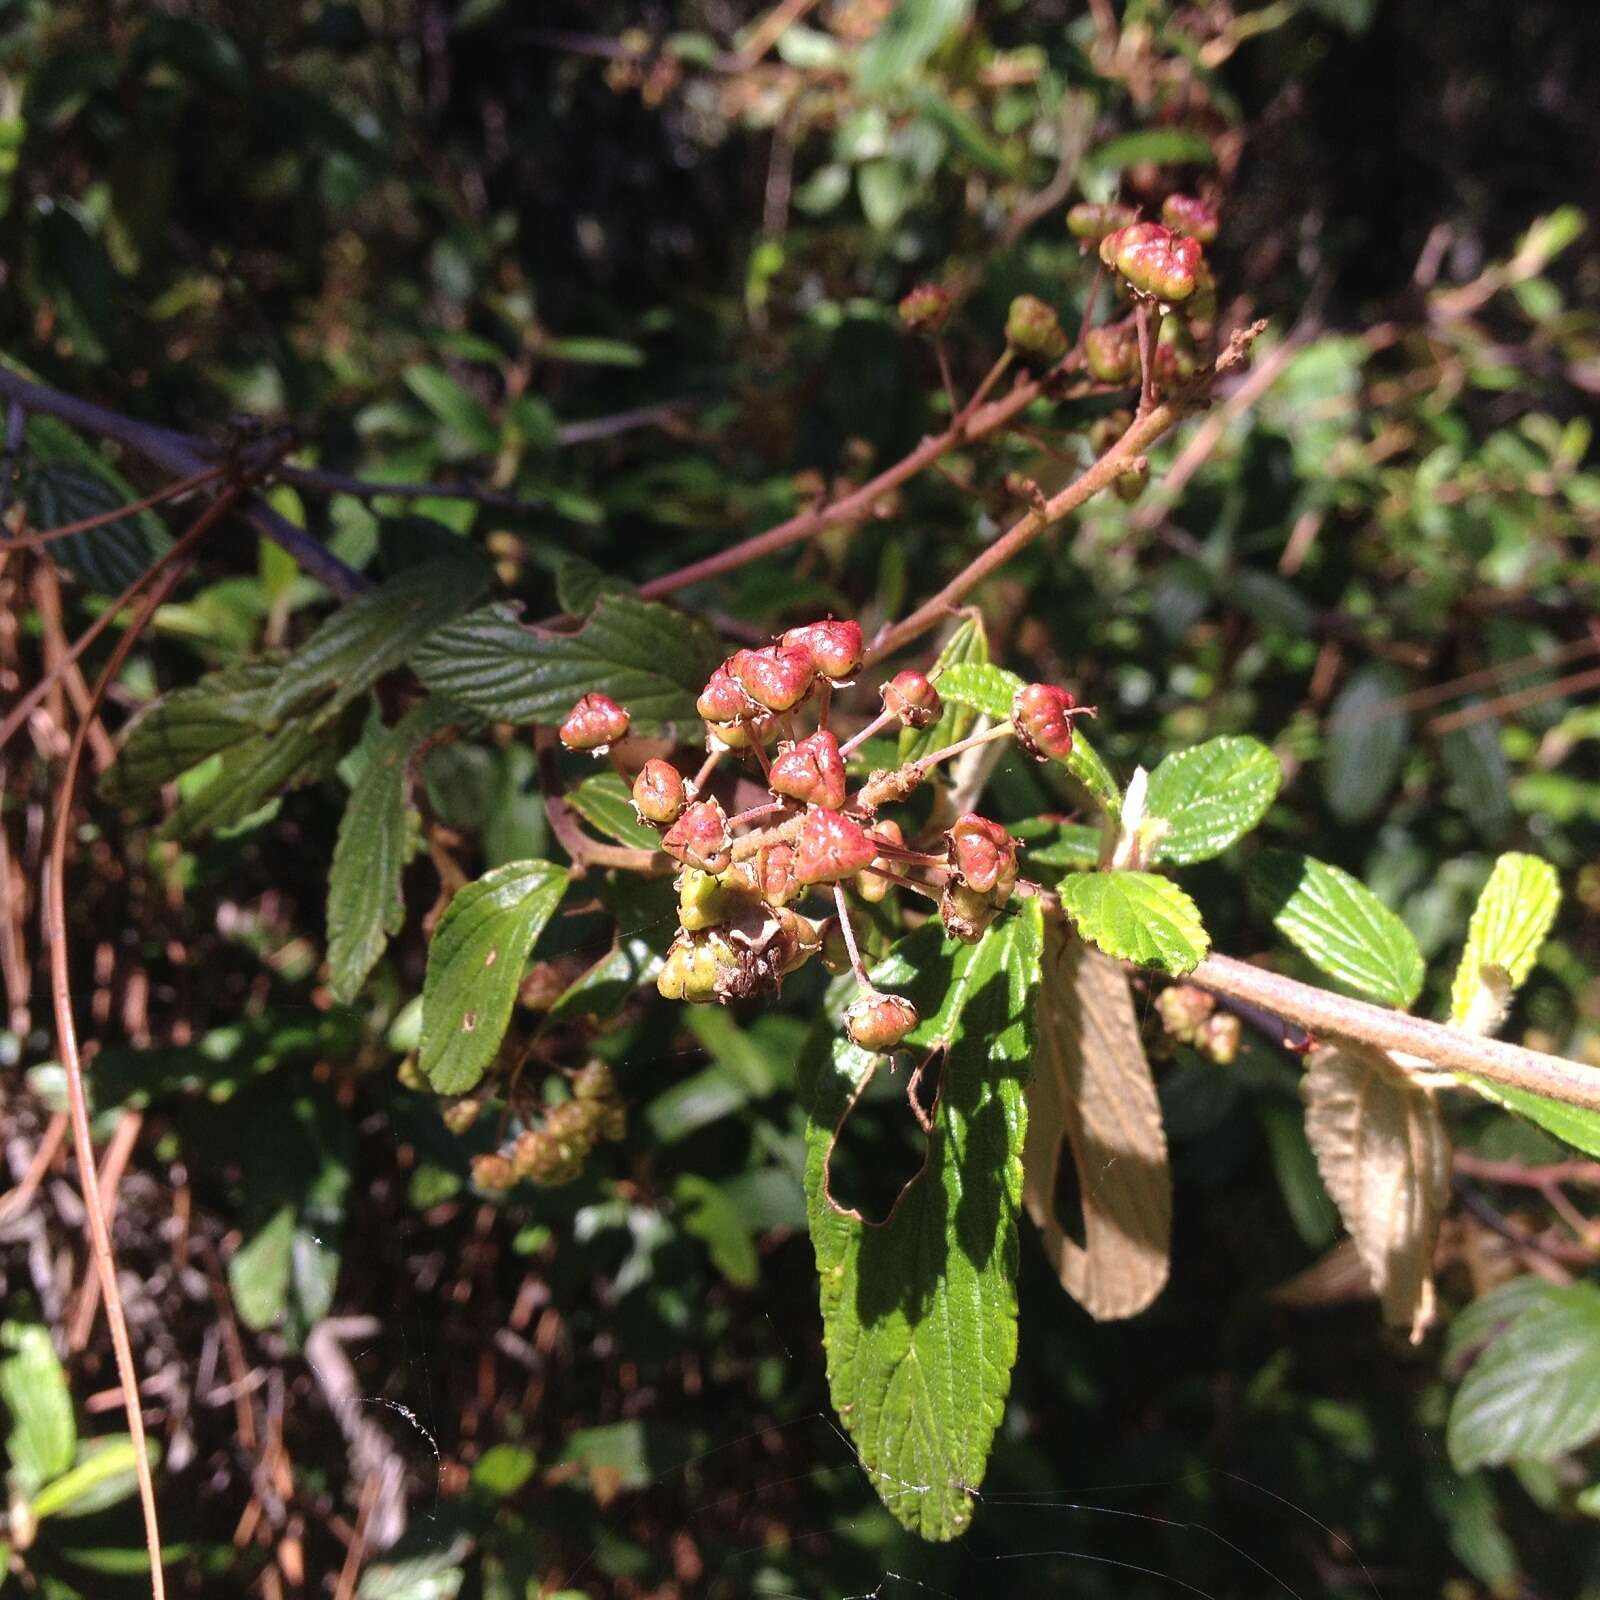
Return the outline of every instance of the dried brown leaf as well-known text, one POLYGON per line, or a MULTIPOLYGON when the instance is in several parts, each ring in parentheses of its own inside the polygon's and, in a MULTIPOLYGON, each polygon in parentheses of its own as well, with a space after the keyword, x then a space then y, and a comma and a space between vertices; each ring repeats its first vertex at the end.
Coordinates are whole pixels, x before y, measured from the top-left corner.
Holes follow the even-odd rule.
POLYGON ((1436 1100, 1380 1053, 1350 1044, 1313 1053, 1302 1088, 1307 1107, 1306 1132, 1326 1187, 1336 1203, 1380 1299, 1387 1323, 1409 1328, 1412 1342, 1419 1341, 1434 1315, 1433 1260, 1439 1226, 1449 1198, 1450 1146, 1436 1100))
POLYGON ((1051 922, 1047 924, 1039 1007, 1039 1046, 1028 1098, 1029 1125, 1024 1154, 1024 1201, 1064 1288, 1099 1321, 1130 1317, 1149 1305, 1168 1279, 1171 1226, 1171 1181, 1160 1111, 1126 977, 1119 964, 1051 922), (1077 1167, 1085 1240, 1081 1246, 1064 1232, 1053 1204, 1064 1147, 1077 1167))

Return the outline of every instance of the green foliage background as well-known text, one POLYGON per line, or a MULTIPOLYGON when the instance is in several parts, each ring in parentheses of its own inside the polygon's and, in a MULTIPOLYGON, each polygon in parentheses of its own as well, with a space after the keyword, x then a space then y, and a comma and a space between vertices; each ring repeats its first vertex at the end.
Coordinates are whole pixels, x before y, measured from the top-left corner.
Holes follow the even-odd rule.
MULTIPOLYGON (((140 5, 16 0, 0 6, 0 338, 8 365, 144 420, 236 444, 236 412, 294 425, 306 464, 384 480, 483 479, 524 508, 273 492, 278 510, 372 577, 443 563, 458 588, 414 581, 445 616, 494 589, 538 618, 712 552, 911 449, 944 404, 927 350, 899 333, 893 303, 921 278, 973 280, 949 344, 965 385, 992 361, 1010 296, 1040 293, 1074 326, 1087 278, 1055 210, 1009 243, 1002 229, 1078 140, 1086 191, 1218 180, 1227 194, 1217 272, 1241 319, 1266 315, 1277 379, 1249 408, 1226 406, 1161 446, 1144 501, 1098 501, 982 591, 995 661, 1074 684, 1101 707, 1095 741, 1119 774, 1212 736, 1251 734, 1273 745, 1288 774, 1260 838, 1341 866, 1400 915, 1428 960, 1417 1010, 1445 1015, 1454 953, 1497 852, 1524 848, 1555 863, 1569 894, 1507 1033, 1590 1060, 1600 1051, 1600 721, 1580 651, 1595 629, 1600 481, 1590 426, 1600 367, 1595 20, 1585 7, 1381 0, 1113 7, 1152 70, 1108 71, 1090 16, 1064 3, 909 4, 856 56, 848 34, 888 8, 834 3, 787 35, 767 77, 728 60, 757 7, 591 0, 140 5), (1218 435, 1171 504, 1161 480, 1203 428, 1218 435), (1452 729, 1437 717, 1503 691, 1527 693, 1452 729), (1478 689, 1435 703, 1428 689, 1476 672, 1478 689)), ((1299 1129, 1298 1062, 1259 1037, 1225 1070, 1180 1049, 1160 1077, 1179 1200, 1171 1286, 1133 1323, 1096 1326, 1064 1295, 1023 1225, 1018 1367, 971 1531, 954 1547, 924 1548, 882 1510, 830 1412, 806 1205, 798 1071, 823 995, 797 980, 778 1009, 630 1010, 593 1044, 616 1067, 631 1126, 568 1190, 476 1194, 466 1172, 492 1130, 456 1135, 400 1065, 417 1050, 426 913, 441 879, 426 852, 405 868, 406 919, 369 976, 323 921, 342 808, 381 737, 352 717, 346 755, 285 794, 178 786, 218 826, 181 845, 105 800, 87 812, 70 884, 80 995, 94 996, 96 1109, 147 1112, 117 1231, 150 1369, 194 1374, 229 1302, 282 1425, 296 1490, 267 1519, 304 1542, 309 1592, 329 1592, 359 1484, 303 1348, 326 1314, 378 1319, 351 1346, 359 1389, 408 1462, 412 1526, 363 1578, 362 1595, 882 1595, 1260 1593, 1599 1596, 1590 1452, 1457 1473, 1444 1428, 1460 1365, 1384 1334, 1370 1299, 1298 1307, 1273 1293, 1333 1244, 1338 1226, 1299 1129), (173 1264, 173 1195, 183 1194, 192 1256, 173 1264)), ((894 619, 964 564, 1006 518, 1008 470, 1055 487, 1083 462, 1092 404, 1039 417, 1037 430, 913 482, 871 521, 688 592, 688 610, 762 633, 810 612, 894 619)), ((285 556, 230 528, 136 654, 117 711, 313 634, 330 597, 285 556)), ((233 1413, 178 1381, 159 1419, 165 1531, 196 1594, 252 1594, 272 1547, 229 1543, 254 1484, 233 1413)), ((553 850, 526 741, 481 737, 421 757, 426 810, 468 877, 553 850)), ((35 525, 84 514, 148 469, 34 417, 25 462, 35 525)), ((85 1567, 137 1547, 127 1500, 41 1533, 30 1568, 49 1596, 138 1594, 144 1579, 85 1567)), ((13 996, 1 1083, 7 1126, 32 1135, 59 1100, 44 986, 13 996)), ((72 633, 169 537, 151 516, 60 551, 72 633)), ((888 1082, 870 1089, 840 1166, 873 1205, 919 1160, 888 1082)), ((1506 1227, 1546 1224, 1525 1194, 1471 1195, 1442 1284, 1447 1313, 1472 1301, 1506 1227)), ((1238 853, 1185 876, 1218 949, 1277 949, 1270 908, 1242 893, 1238 853)), ((629 986, 670 931, 670 909, 647 886, 605 884, 623 938, 597 985, 629 986)), ((1593 1289, 1579 1284, 1517 1336, 1593 1377, 1593 1289)), ((564 985, 607 953, 611 922, 599 911, 528 932, 564 985)), ((36 750, 5 769, 7 849, 25 867, 52 769, 36 750)), ((1465 1128, 1477 1154, 1538 1162, 1565 1148, 1485 1106, 1465 1128)), ((993 780, 1002 821, 1060 812, 1064 793, 1011 757, 993 780)), ((26 1239, 4 1236, 7 1317, 42 1316, 26 1239)), ((42 623, 15 586, 8 672, 38 670, 42 623)), ((72 1369, 81 1402, 115 1380, 99 1342, 72 1369)), ((694 673, 647 651, 665 718, 694 673)), ((317 717, 365 687, 330 653, 317 717)), ((440 683, 473 708, 493 665, 440 683)), ((45 1237, 64 1254, 73 1225, 52 1210, 45 1237)), ((1516 1455, 1474 1438, 1471 1462, 1516 1455)))

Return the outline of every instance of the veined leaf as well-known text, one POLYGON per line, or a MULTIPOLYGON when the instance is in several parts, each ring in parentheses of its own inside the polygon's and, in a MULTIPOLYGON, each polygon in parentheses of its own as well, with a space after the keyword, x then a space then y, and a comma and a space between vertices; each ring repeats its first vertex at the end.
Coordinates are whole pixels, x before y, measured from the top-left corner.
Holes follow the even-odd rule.
POLYGON ((1052 923, 1046 927, 1042 976, 1038 996, 1039 1061, 1027 1094, 1028 1128, 1024 1159, 1024 1200, 1063 1288, 1099 1321, 1133 1316, 1147 1307, 1168 1281, 1172 1192, 1161 1113, 1126 976, 1116 963, 1052 923), (1064 1145, 1077 1169, 1084 1233, 1082 1247, 1065 1233, 1056 1215, 1055 1195, 1064 1145))
POLYGON ((831 1398, 881 1499, 898 1520, 927 1539, 952 1539, 967 1526, 1008 1390, 1016 1351, 1016 1274, 1026 1114, 1023 1099, 1032 1048, 1032 1018, 1042 945, 1042 921, 1036 899, 997 922, 975 946, 951 945, 932 924, 902 940, 873 974, 881 987, 909 995, 924 1017, 904 1048, 937 1054, 927 1069, 941 1075, 924 1165, 880 1226, 837 1208, 828 1194, 833 1142, 878 1059, 840 1038, 810 1081, 806 1179, 809 1221, 817 1258, 831 1398))
POLYGON ((269 654, 206 675, 195 684, 171 692, 150 703, 128 724, 117 760, 100 779, 100 792, 109 800, 122 804, 144 799, 209 756, 257 735, 266 719, 266 707, 282 665, 283 657, 269 654))
POLYGON ((1585 1282, 1552 1289, 1525 1307, 1468 1370, 1451 1406, 1446 1439, 1452 1462, 1459 1471, 1516 1460, 1550 1461, 1591 1441, 1600 1431, 1600 1290, 1585 1282))
POLYGON ((342 741, 335 732, 314 726, 310 718, 300 717, 283 722, 274 732, 259 734, 222 752, 220 769, 198 792, 184 799, 162 826, 160 836, 166 839, 189 839, 242 821, 279 794, 319 780, 333 770, 342 752, 342 741))
POLYGON ((1431 1322, 1435 1305, 1432 1265, 1439 1224, 1450 1198, 1450 1145, 1434 1096, 1406 1080, 1382 1055, 1349 1044, 1314 1052, 1302 1087, 1307 1106, 1306 1132, 1324 1181, 1378 1293, 1387 1323, 1409 1328, 1413 1344, 1419 1341, 1431 1322))
POLYGON ((45 1325, 9 1320, 0 1325, 0 1399, 9 1420, 4 1437, 10 1477, 19 1492, 31 1498, 39 1488, 72 1466, 77 1439, 72 1402, 65 1373, 45 1325))
POLYGON ((971 14, 974 0, 901 0, 875 35, 862 47, 856 59, 856 84, 861 93, 873 95, 898 85, 910 77, 971 14))
POLYGON ((1514 992, 1527 979, 1560 906, 1560 888, 1554 868, 1542 859, 1519 853, 1506 853, 1497 860, 1474 911, 1465 948, 1452 985, 1451 1024, 1476 1033, 1492 1033, 1504 1019, 1514 992))
POLYGON ((1273 751, 1253 738, 1224 736, 1164 758, 1149 778, 1144 829, 1151 842, 1145 860, 1187 864, 1216 856, 1260 822, 1277 793, 1283 775, 1273 751))
MULTIPOLYGON (((132 1439, 128 1434, 113 1434, 83 1440, 76 1453, 77 1461, 71 1468, 45 1485, 33 1500, 30 1510, 39 1521, 49 1516, 73 1517, 94 1514, 132 1495, 137 1490, 136 1454, 132 1439)), ((161 1460, 159 1442, 150 1438, 146 1443, 146 1455, 153 1470, 161 1460)))
MULTIPOLYGON (((901 764, 961 740, 971 731, 976 719, 973 708, 951 698, 933 724, 922 730, 903 728, 900 733, 898 756, 901 764)), ((937 687, 947 672, 957 665, 986 665, 989 659, 987 635, 980 617, 970 616, 963 619, 942 648, 928 674, 937 687)))
POLYGON ((557 725, 583 692, 603 692, 630 710, 636 727, 654 728, 668 722, 695 722, 695 700, 723 653, 711 628, 667 607, 619 594, 601 595, 591 619, 576 633, 556 633, 519 624, 514 607, 498 604, 480 609, 435 633, 417 653, 411 665, 430 688, 477 710, 494 721, 557 725))
POLYGON ((1354 674, 1335 699, 1327 724, 1327 745, 1322 777, 1324 795, 1331 811, 1343 823, 1357 823, 1375 815, 1385 801, 1399 773, 1408 741, 1409 719, 1396 703, 1405 690, 1400 678, 1385 666, 1366 666, 1354 674))
POLYGON ((1168 879, 1157 874, 1138 871, 1117 870, 1074 874, 1063 880, 1058 890, 1063 908, 1081 936, 1112 957, 1162 969, 1175 976, 1192 970, 1209 950, 1209 938, 1195 904, 1184 891, 1168 879))
POLYGON ((1098 864, 1103 842, 1102 829, 1084 824, 1050 821, 1040 818, 1013 826, 1010 830, 1023 846, 1023 860, 1029 873, 1039 867, 1062 869, 1092 869, 1098 864))
POLYGON ((735 1287, 752 1288, 759 1280, 759 1258, 747 1223, 741 1213, 719 1186, 699 1174, 683 1173, 674 1182, 673 1197, 683 1229, 704 1244, 717 1270, 735 1287))
POLYGON ((488 585, 488 570, 465 551, 462 557, 431 561, 402 571, 380 587, 349 602, 331 615, 285 664, 266 708, 272 719, 303 709, 331 690, 331 696, 319 711, 330 715, 366 691, 381 676, 403 663, 429 634, 461 613, 484 593, 488 585))
MULTIPOLYGON (((45 551, 92 590, 111 595, 118 594, 142 575, 157 554, 146 531, 136 517, 122 517, 90 530, 53 541, 45 551)), ((31 528, 42 531, 87 519, 129 503, 133 496, 125 496, 101 474, 88 467, 62 461, 39 465, 28 474, 23 490, 31 528)))
POLYGON ((1145 162, 1168 166, 1195 164, 1213 166, 1216 158, 1210 141, 1201 134, 1177 127, 1152 127, 1113 137, 1100 145, 1085 158, 1085 166, 1096 173, 1112 174, 1145 162))
POLYGON ((1352 990, 1383 1003, 1404 1009, 1415 1000, 1424 979, 1424 962, 1415 939, 1402 921, 1355 878, 1338 868, 1311 857, 1283 851, 1263 851, 1250 865, 1250 882, 1280 932, 1323 971, 1352 990))
POLYGON ((442 369, 415 363, 404 371, 403 377, 407 387, 466 448, 485 454, 494 453, 500 446, 500 427, 481 400, 442 369))
POLYGON ((430 946, 424 985, 420 1067, 439 1093, 463 1093, 479 1082, 502 1042, 529 953, 567 888, 568 872, 548 862, 533 860, 499 866, 457 892, 440 921, 430 946))
POLYGON ((392 935, 399 931, 405 917, 400 878, 414 847, 414 813, 409 803, 411 757, 422 742, 464 714, 449 702, 433 696, 417 706, 379 740, 348 798, 339 828, 329 876, 326 921, 330 986, 336 1000, 352 1001, 392 935))
POLYGON ((599 832, 625 845, 651 850, 659 849, 660 835, 654 828, 639 821, 632 807, 629 788, 614 770, 604 770, 587 776, 569 792, 566 798, 574 810, 599 832))
POLYGON ((1464 1073, 1460 1077, 1483 1097, 1534 1123, 1578 1150, 1600 1160, 1600 1111, 1576 1106, 1526 1090, 1496 1083, 1464 1073))
POLYGON ((1556 1286, 1531 1272, 1506 1281, 1471 1302, 1451 1321, 1441 1358, 1441 1366, 1447 1377, 1459 1379, 1471 1363, 1529 1307, 1548 1298, 1556 1286))

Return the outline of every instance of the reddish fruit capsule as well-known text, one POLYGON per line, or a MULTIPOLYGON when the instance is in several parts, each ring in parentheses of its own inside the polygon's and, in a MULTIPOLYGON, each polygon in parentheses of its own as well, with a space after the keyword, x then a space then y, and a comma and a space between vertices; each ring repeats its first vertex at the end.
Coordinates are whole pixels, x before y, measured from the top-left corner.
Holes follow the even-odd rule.
POLYGON ((731 864, 731 842, 725 812, 715 797, 689 805, 661 840, 663 850, 684 864, 714 875, 726 870, 731 864))
POLYGON ((728 662, 724 662, 712 674, 697 701, 697 712, 707 722, 719 724, 732 722, 750 713, 755 709, 730 672, 728 662))
POLYGON ((846 799, 846 771, 836 738, 831 732, 821 730, 781 752, 771 764, 770 787, 773 794, 834 810, 841 809, 846 799))
POLYGON ((816 665, 809 649, 781 643, 758 650, 740 650, 729 660, 729 671, 738 684, 750 698, 769 711, 780 713, 791 710, 803 700, 812 687, 816 673, 816 665))
POLYGON ((1162 221, 1173 230, 1207 245, 1217 238, 1219 224, 1218 215, 1215 208, 1202 199, 1182 194, 1174 194, 1167 197, 1162 206, 1162 221))
POLYGON ((827 679, 837 682, 850 678, 861 665, 864 653, 864 640, 861 626, 855 621, 830 619, 787 630, 780 639, 783 645, 809 651, 817 671, 827 679))
POLYGON ((865 1049, 882 1052, 894 1049, 917 1025, 919 1018, 915 1006, 903 996, 871 992, 863 995, 849 1006, 845 1014, 846 1032, 854 1043, 865 1049))
POLYGON ((794 867, 796 880, 803 885, 837 882, 848 878, 870 865, 876 854, 875 846, 859 823, 837 811, 814 807, 807 812, 796 851, 794 867))
POLYGON ((1011 347, 1022 355, 1044 362, 1056 362, 1067 353, 1068 341, 1055 310, 1043 301, 1032 295, 1019 295, 1011 301, 1006 324, 1006 338, 1011 347))
POLYGON ((1066 215, 1066 225, 1071 235, 1088 243, 1096 243, 1107 234, 1130 224, 1137 219, 1137 212, 1130 206, 1113 202, 1082 202, 1071 207, 1066 215))
POLYGON ((765 846, 759 853, 756 864, 758 887, 762 898, 772 907, 784 907, 800 896, 802 887, 797 880, 795 870, 796 853, 792 846, 781 841, 765 846))
POLYGON ((1016 844, 1007 831, 997 823, 973 813, 967 813, 957 820, 948 833, 951 864, 961 881, 979 894, 1005 896, 1017 877, 1016 844))
POLYGON ((643 822, 660 827, 668 827, 679 819, 687 802, 687 786, 679 771, 664 759, 652 758, 639 770, 632 787, 632 803, 637 816, 643 822))
POLYGON ((935 284, 922 284, 914 288, 900 300, 898 310, 902 323, 908 330, 930 336, 941 332, 953 308, 952 298, 946 290, 935 284))
POLYGON ((940 901, 939 914, 944 930, 950 937, 967 944, 977 943, 997 915, 998 909, 993 900, 957 881, 951 881, 946 887, 940 901))
MULTIPOLYGON (((891 881, 878 870, 869 869, 857 875, 853 887, 860 898, 869 903, 878 903, 886 897, 891 886, 891 881)), ((881 849, 883 841, 896 845, 904 845, 904 834, 898 823, 889 818, 876 823, 873 834, 875 844, 881 849)), ((874 861, 874 869, 888 869, 893 863, 880 854, 874 861)))
POLYGON ((1098 250, 1102 261, 1119 272, 1136 292, 1166 302, 1182 302, 1195 292, 1203 262, 1203 252, 1197 239, 1181 236, 1162 223, 1137 222, 1104 237, 1098 250))
POLYGON ((559 737, 568 749, 600 754, 627 735, 630 722, 629 713, 608 696, 598 693, 589 693, 579 699, 560 726, 559 737))
POLYGON ((882 687, 882 697, 885 708, 896 715, 903 725, 915 729, 927 728, 938 716, 943 707, 940 697, 930 680, 920 672, 908 670, 897 674, 882 687))
POLYGON ((1075 717, 1095 715, 1095 707, 1080 707, 1070 691, 1046 683, 1031 683, 1018 690, 1013 699, 1011 717, 1018 744, 1037 759, 1065 760, 1073 748, 1072 722, 1075 717))

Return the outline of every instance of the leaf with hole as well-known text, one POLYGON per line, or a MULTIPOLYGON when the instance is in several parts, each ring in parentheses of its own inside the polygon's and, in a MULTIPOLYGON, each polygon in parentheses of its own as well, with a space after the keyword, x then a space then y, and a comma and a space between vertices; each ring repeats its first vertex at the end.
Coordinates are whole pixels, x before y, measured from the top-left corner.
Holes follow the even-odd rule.
POLYGON ((1216 856, 1259 823, 1275 797, 1282 780, 1282 770, 1272 750, 1253 738, 1226 735, 1165 757, 1149 777, 1142 831, 1150 841, 1144 860, 1186 865, 1216 856))
POLYGON ((1172 1189, 1160 1109, 1126 975, 1116 963, 1053 923, 1047 925, 1038 1000, 1038 1055, 1027 1097, 1028 1127, 1024 1158, 1024 1201, 1063 1288, 1098 1321, 1130 1317, 1146 1308, 1166 1283, 1169 1269, 1172 1189), (1070 1238, 1057 1216, 1056 1195, 1061 1160, 1075 1164, 1083 1223, 1083 1243, 1070 1238))
POLYGON ((1058 889, 1062 907, 1081 936, 1112 957, 1162 969, 1175 977, 1191 970, 1206 956, 1210 941, 1196 905, 1184 891, 1168 879, 1154 873, 1116 870, 1080 873, 1064 879, 1058 889))
POLYGON ((1314 1052, 1302 1088, 1307 1107, 1306 1133, 1325 1184, 1366 1267, 1388 1323, 1409 1329, 1413 1344, 1419 1341, 1433 1319, 1435 1303, 1432 1266, 1439 1225, 1450 1196, 1450 1146, 1435 1096, 1413 1084, 1381 1055, 1349 1044, 1314 1052))
POLYGON ((1404 1009, 1416 999, 1424 979, 1424 962, 1417 942, 1404 923, 1359 881, 1339 868, 1302 854, 1275 850, 1262 852, 1249 866, 1249 886, 1279 931, 1325 973, 1347 988, 1381 1003, 1404 1009))
POLYGON ((601 595, 590 620, 576 632, 560 633, 519 624, 514 607, 502 604, 482 608, 436 632, 416 654, 412 665, 427 686, 500 722, 558 725, 582 693, 602 692, 629 710, 636 730, 655 729, 670 721, 686 725, 699 721, 694 702, 724 653, 708 625, 664 606, 620 594, 601 595))
POLYGON ((439 1093, 463 1093, 476 1085, 499 1050, 529 954, 564 893, 569 879, 566 870, 543 860, 513 862, 490 871, 455 894, 440 921, 430 945, 424 984, 420 1067, 439 1093))
POLYGON ((880 1225, 837 1207, 830 1194, 830 1168, 836 1137, 880 1059, 836 1036, 824 1060, 808 1062, 806 1201, 818 1268, 830 1394, 872 1485, 897 1521, 928 1539, 952 1540, 968 1525, 1004 1405, 1016 1352, 1016 1275, 1026 1115, 1023 1098, 1032 1054, 1033 1012, 1042 944, 1042 923, 1036 899, 1000 919, 976 946, 951 944, 933 923, 901 940, 872 974, 877 985, 910 996, 923 1018, 903 1046, 940 1074, 923 1165, 880 1225))

